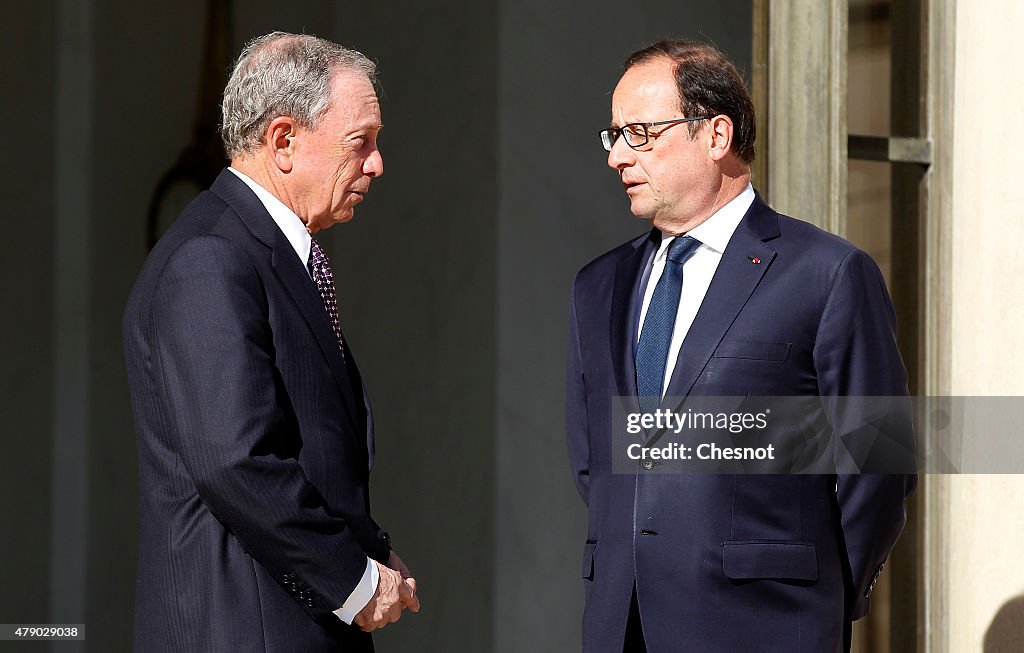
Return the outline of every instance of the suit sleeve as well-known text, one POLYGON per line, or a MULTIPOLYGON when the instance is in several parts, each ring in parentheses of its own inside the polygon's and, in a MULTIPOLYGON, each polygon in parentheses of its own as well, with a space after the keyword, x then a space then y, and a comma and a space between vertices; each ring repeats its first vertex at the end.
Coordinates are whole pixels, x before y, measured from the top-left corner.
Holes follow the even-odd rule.
POLYGON ((913 473, 914 439, 906 372, 896 344, 895 315, 882 275, 871 258, 860 250, 852 250, 839 264, 816 337, 814 356, 820 394, 836 440, 837 496, 847 557, 848 615, 855 620, 867 614, 871 589, 906 522, 906 499, 915 491, 917 477, 913 473))
POLYGON ((570 305, 568 347, 567 358, 566 405, 566 433, 569 458, 576 487, 585 504, 589 505, 590 458, 589 441, 589 431, 585 383, 583 372, 579 327, 575 297, 576 291, 574 284, 570 305))
POLYGON ((260 278, 248 256, 227 239, 206 235, 186 242, 171 256, 161 273, 151 305, 155 337, 153 359, 169 422, 167 446, 177 455, 203 502, 256 560, 281 582, 313 617, 324 617, 340 606, 357 586, 367 566, 367 557, 345 520, 329 512, 322 497, 307 480, 295 457, 298 435, 285 417, 287 402, 277 377, 266 297, 260 278))

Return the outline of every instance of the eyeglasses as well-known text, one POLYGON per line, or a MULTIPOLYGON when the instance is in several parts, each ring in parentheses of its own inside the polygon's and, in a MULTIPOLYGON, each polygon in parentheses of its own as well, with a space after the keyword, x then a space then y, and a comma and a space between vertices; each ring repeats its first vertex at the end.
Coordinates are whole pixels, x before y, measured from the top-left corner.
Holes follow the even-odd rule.
POLYGON ((610 152, 616 140, 622 134, 628 146, 635 149, 644 146, 649 142, 650 138, 659 136, 662 132, 651 133, 648 128, 657 126, 700 121, 710 119, 705 116, 695 117, 653 122, 627 124, 620 128, 616 127, 610 127, 599 132, 600 139, 605 150, 610 152))

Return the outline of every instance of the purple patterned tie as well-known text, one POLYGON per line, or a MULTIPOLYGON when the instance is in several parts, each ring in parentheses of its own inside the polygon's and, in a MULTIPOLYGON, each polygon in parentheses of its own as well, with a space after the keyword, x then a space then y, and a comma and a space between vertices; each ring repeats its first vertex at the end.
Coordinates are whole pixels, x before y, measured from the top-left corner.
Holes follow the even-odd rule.
POLYGON ((323 301, 327 314, 338 343, 342 358, 345 358, 343 339, 338 311, 335 287, 333 276, 328 258, 316 240, 311 238, 311 248, 309 264, 313 280, 323 301))

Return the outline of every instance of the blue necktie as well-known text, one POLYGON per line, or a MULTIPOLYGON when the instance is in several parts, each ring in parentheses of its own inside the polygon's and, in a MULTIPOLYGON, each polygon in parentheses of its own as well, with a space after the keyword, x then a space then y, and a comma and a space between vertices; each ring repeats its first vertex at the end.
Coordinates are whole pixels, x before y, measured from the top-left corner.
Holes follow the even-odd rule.
POLYGON ((676 237, 668 248, 664 270, 655 288, 646 313, 635 357, 637 388, 641 411, 647 413, 652 413, 660 406, 664 384, 666 365, 677 314, 683 279, 683 265, 702 243, 689 236, 676 237))

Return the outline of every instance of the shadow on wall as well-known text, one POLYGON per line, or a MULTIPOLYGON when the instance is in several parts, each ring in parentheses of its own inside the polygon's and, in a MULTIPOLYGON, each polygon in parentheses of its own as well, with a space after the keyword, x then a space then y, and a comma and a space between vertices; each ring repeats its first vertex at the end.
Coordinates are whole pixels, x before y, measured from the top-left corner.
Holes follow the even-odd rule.
POLYGON ((984 639, 984 653, 1016 653, 1024 649, 1024 594, 1010 600, 1001 607, 986 632, 984 639))

